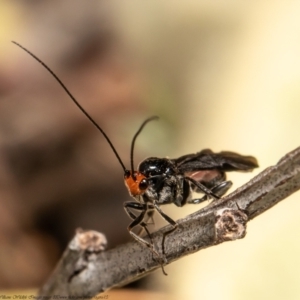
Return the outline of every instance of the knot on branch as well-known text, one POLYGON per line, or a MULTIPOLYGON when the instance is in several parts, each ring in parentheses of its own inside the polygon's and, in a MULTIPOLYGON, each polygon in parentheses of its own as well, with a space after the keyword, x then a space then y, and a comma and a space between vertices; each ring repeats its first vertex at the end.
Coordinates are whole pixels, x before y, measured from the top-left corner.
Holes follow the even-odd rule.
POLYGON ((224 241, 228 241, 243 238, 246 234, 246 225, 248 218, 246 214, 239 210, 226 208, 217 211, 216 214, 217 220, 215 225, 216 231, 216 241, 219 243, 224 241))
POLYGON ((85 251, 89 253, 97 253, 105 250, 107 243, 106 236, 101 233, 93 230, 85 231, 83 229, 79 228, 76 230, 76 234, 69 247, 70 247, 71 250, 80 251, 85 251))
POLYGON ((76 229, 76 234, 69 246, 69 249, 77 252, 77 257, 72 266, 68 280, 70 282, 77 276, 81 274, 85 270, 88 268, 89 264, 97 259, 97 255, 101 252, 105 250, 107 243, 106 237, 101 233, 93 230, 85 231, 80 228, 76 229))

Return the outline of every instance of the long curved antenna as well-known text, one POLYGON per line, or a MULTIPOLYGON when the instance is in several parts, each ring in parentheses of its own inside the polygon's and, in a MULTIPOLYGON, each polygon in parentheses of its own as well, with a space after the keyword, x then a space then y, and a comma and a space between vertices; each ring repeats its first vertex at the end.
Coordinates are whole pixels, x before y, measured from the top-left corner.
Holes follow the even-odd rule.
POLYGON ((27 49, 18 43, 14 41, 11 42, 13 43, 22 49, 26 52, 36 60, 45 68, 48 70, 48 71, 57 81, 69 96, 71 99, 75 104, 85 115, 91 122, 103 135, 107 141, 114 153, 122 167, 124 171, 125 172, 126 172, 126 168, 112 143, 106 134, 103 130, 90 116, 86 111, 78 102, 75 98, 63 83, 53 71, 42 61, 36 56, 27 49))
POLYGON ((134 178, 134 147, 136 139, 144 127, 147 123, 153 120, 156 120, 160 118, 157 116, 153 116, 147 119, 143 122, 138 130, 134 136, 131 145, 131 151, 130 155, 131 163, 131 170, 133 178, 134 178))

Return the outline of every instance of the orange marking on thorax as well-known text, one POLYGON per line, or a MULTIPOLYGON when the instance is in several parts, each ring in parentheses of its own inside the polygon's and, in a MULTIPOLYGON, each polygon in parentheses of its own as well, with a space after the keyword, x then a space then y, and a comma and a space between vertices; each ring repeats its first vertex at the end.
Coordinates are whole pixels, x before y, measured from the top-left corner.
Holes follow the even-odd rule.
POLYGON ((127 176, 125 175, 124 179, 126 187, 127 187, 129 192, 133 197, 136 196, 143 194, 145 191, 146 190, 141 190, 139 187, 140 182, 147 177, 142 174, 137 172, 134 173, 135 179, 133 177, 131 173, 131 171, 129 176, 127 176))

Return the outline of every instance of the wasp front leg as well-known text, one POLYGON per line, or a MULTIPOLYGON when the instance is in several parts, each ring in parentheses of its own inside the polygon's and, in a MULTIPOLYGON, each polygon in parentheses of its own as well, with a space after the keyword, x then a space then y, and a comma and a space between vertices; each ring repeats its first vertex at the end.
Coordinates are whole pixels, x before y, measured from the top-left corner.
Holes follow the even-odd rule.
MULTIPOLYGON (((153 217, 154 211, 154 210, 150 211, 147 211, 146 215, 145 213, 144 221, 140 224, 142 228, 141 229, 137 234, 140 236, 141 236, 143 231, 145 230, 150 240, 152 241, 152 238, 147 226, 150 225, 155 225, 153 217), (152 221, 149 221, 150 220, 152 221)), ((134 220, 136 218, 135 216, 134 220)))
POLYGON ((129 217, 133 220, 127 228, 130 234, 138 241, 150 248, 153 249, 156 255, 159 256, 159 255, 154 249, 154 247, 152 239, 150 233, 147 228, 147 224, 143 221, 146 214, 148 210, 148 205, 143 203, 131 202, 125 202, 124 204, 124 208, 129 217), (144 228, 146 231, 150 239, 151 243, 148 242, 140 237, 135 233, 134 234, 133 230, 136 226, 140 226, 144 228), (142 212, 137 216, 129 209, 134 209, 142 212))
POLYGON ((146 203, 129 202, 125 202, 124 204, 124 208, 129 217, 133 219, 133 220, 127 228, 131 236, 137 241, 149 248, 153 254, 154 254, 158 257, 160 261, 159 262, 163 271, 164 275, 167 275, 162 264, 166 262, 164 258, 156 251, 154 247, 154 243, 149 231, 148 232, 147 224, 143 221, 146 214, 149 210, 149 205, 145 204, 146 203), (149 237, 150 241, 150 243, 139 236, 135 233, 134 234, 133 229, 138 225, 143 227, 147 233, 149 237), (129 209, 134 209, 140 211, 142 212, 137 216, 129 209))
POLYGON ((165 256, 165 240, 166 236, 170 234, 178 228, 178 224, 161 210, 161 209, 155 201, 154 206, 155 208, 158 212, 169 224, 173 226, 171 229, 165 232, 164 231, 162 242, 162 252, 165 256))
MULTIPOLYGON (((141 210, 145 210, 144 205, 145 204, 142 204, 134 202, 125 202, 124 204, 124 208, 126 212, 131 219, 136 220, 138 217, 129 209, 141 210)), ((153 241, 150 233, 147 227, 148 224, 147 221, 145 222, 141 222, 139 225, 143 228, 140 230, 145 230, 150 240, 152 245, 153 245, 153 241)), ((146 210, 147 214, 146 218, 152 218, 153 213, 150 212, 146 210)), ((141 233, 137 234, 140 235, 140 234, 141 233)))

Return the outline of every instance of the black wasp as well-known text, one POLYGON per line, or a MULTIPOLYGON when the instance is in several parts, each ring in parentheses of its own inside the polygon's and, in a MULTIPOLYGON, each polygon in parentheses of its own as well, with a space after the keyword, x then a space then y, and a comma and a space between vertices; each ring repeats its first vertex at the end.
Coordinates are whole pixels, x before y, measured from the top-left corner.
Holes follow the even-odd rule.
POLYGON ((16 42, 12 42, 24 50, 46 68, 62 87, 77 106, 103 135, 107 141, 124 171, 124 180, 130 194, 136 201, 124 202, 124 208, 128 215, 133 220, 127 228, 132 237, 149 248, 158 259, 164 273, 163 264, 167 262, 165 258, 165 249, 164 245, 166 236, 178 228, 178 224, 163 212, 160 206, 173 203, 177 206, 181 207, 187 203, 198 204, 210 198, 217 199, 223 196, 232 185, 232 181, 226 181, 226 172, 233 171, 251 171, 258 166, 257 160, 251 156, 245 156, 232 152, 226 151, 215 153, 208 149, 199 152, 195 154, 190 154, 182 156, 176 159, 150 157, 140 163, 137 170, 134 169, 134 147, 136 139, 146 124, 158 117, 152 117, 145 120, 137 131, 132 140, 130 157, 131 161, 131 170, 126 168, 120 157, 109 138, 103 130, 90 116, 78 102, 54 72, 43 62, 28 50, 16 42), (172 227, 172 228, 164 233, 162 240, 162 256, 155 248, 150 233, 147 227, 147 222, 156 210, 172 227), (132 230, 138 226, 145 230, 149 237, 149 241, 141 237, 132 230), (192 199, 192 191, 204 194, 201 198, 192 199))

